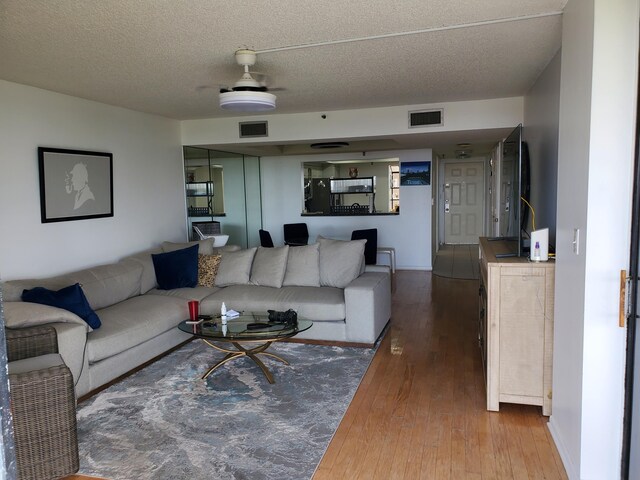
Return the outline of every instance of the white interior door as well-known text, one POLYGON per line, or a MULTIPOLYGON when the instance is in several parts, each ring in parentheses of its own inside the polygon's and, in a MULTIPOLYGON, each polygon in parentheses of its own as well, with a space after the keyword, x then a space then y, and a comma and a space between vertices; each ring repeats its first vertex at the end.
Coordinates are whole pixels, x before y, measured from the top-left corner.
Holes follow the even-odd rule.
POLYGON ((484 206, 485 202, 484 173, 484 161, 471 161, 469 162, 446 162, 444 169, 444 236, 445 244, 477 244, 479 236, 483 235, 484 225, 484 206))

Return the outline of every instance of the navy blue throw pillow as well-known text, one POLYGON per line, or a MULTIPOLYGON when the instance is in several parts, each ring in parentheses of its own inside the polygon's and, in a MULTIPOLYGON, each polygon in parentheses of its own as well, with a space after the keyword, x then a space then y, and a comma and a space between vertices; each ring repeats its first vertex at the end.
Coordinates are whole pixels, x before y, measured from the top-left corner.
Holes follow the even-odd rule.
POLYGON ((23 290, 21 297, 24 302, 36 303, 61 308, 69 311, 81 317, 91 328, 96 329, 101 326, 101 321, 89 304, 80 285, 77 283, 56 291, 47 289, 43 287, 38 287, 28 290, 23 290))
POLYGON ((164 290, 169 290, 179 288, 189 287, 193 288, 197 285, 198 277, 198 252, 199 244, 187 248, 170 252, 158 254, 152 254, 152 258, 159 289, 164 290))

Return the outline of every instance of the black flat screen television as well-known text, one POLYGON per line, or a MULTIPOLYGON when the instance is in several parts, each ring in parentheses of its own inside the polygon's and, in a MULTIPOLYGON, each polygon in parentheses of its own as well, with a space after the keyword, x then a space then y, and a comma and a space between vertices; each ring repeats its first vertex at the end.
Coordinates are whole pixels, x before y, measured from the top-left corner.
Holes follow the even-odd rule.
POLYGON ((500 230, 498 239, 515 242, 515 246, 512 253, 495 255, 500 257, 513 256, 526 256, 529 248, 526 241, 528 237, 526 230, 528 224, 530 181, 530 170, 527 144, 522 141, 522 125, 518 125, 504 140, 500 171, 500 230))

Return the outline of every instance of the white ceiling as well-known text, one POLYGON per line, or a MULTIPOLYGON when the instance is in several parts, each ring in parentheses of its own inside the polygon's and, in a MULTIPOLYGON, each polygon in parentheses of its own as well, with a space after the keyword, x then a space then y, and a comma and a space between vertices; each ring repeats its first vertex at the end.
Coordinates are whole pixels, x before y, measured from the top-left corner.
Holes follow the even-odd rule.
POLYGON ((98 1, 56 0, 1 0, 0 5, 0 78, 117 106, 177 119, 213 118, 238 115, 219 109, 217 97, 220 85, 232 85, 242 74, 232 55, 237 48, 248 47, 259 51, 255 70, 267 73, 272 87, 279 87, 276 113, 322 111, 520 96, 526 93, 561 46, 561 12, 568 0, 403 0, 397 3, 386 0, 315 1, 295 0, 248 0, 232 2, 215 0, 106 0, 98 1))

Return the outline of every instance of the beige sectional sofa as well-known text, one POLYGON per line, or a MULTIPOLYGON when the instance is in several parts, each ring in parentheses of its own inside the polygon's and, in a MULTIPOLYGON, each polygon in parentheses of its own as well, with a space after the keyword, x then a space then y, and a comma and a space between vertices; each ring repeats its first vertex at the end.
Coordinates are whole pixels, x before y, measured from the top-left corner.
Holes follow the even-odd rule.
POLYGON ((234 251, 233 247, 224 248, 222 252, 215 252, 210 240, 180 244, 165 243, 161 247, 128 257, 112 264, 99 266, 44 279, 12 280, 2 284, 6 328, 20 328, 48 323, 56 328, 60 353, 74 375, 77 397, 86 394, 190 338, 176 328, 178 323, 188 317, 187 300, 200 300, 202 313, 217 315, 223 302, 231 309, 246 311, 285 310, 292 307, 301 316, 314 321, 313 328, 299 335, 300 338, 373 345, 390 318, 390 273, 386 267, 363 267, 362 248, 354 242, 340 242, 320 238, 318 244, 306 247, 258 248, 234 251), (206 255, 221 254, 220 266, 213 286, 159 290, 151 254, 178 250, 198 242, 200 254, 206 255), (40 286, 55 290, 76 283, 80 284, 89 304, 101 319, 101 326, 94 331, 79 317, 69 311, 54 307, 21 301, 22 290, 40 286), (352 255, 356 255, 357 271, 352 255))

